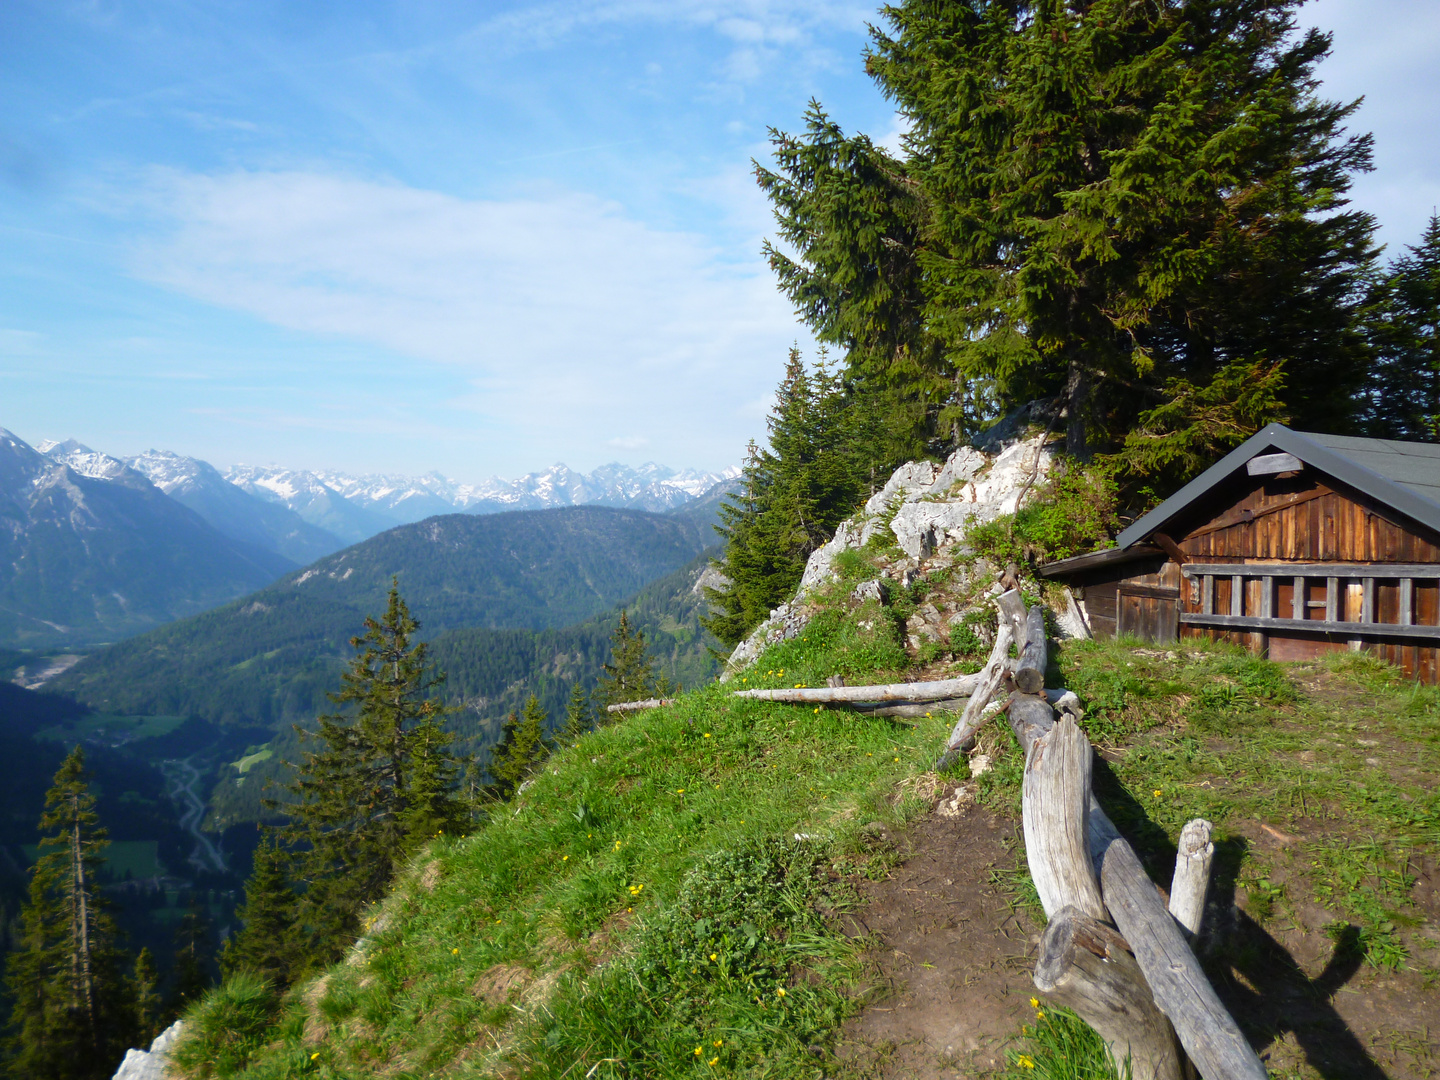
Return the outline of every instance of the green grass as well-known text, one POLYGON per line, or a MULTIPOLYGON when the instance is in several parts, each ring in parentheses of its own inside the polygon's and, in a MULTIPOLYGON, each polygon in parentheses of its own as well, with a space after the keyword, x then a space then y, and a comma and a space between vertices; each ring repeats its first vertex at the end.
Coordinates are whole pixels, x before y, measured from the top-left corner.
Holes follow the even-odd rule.
POLYGON ((169 734, 185 722, 185 717, 164 715, 144 716, 125 716, 101 713, 94 713, 72 722, 43 729, 35 734, 37 738, 59 741, 107 737, 119 741, 135 741, 169 734))
MULTIPOLYGON (((519 798, 466 838, 438 838, 405 874, 378 911, 364 952, 273 1007, 271 1027, 213 1069, 216 1077, 484 1076, 577 1077, 837 1076, 848 1066, 833 1057, 839 1026, 864 1001, 863 946, 839 931, 859 878, 886 874, 894 855, 871 844, 862 826, 878 819, 894 830, 928 808, 906 783, 927 770, 954 716, 939 713, 908 723, 733 698, 730 689, 821 684, 830 673, 879 682, 905 673, 894 613, 864 605, 852 614, 823 613, 800 637, 772 648, 742 677, 593 733, 552 759, 519 798)), ((1358 949, 1372 969, 1403 972, 1413 966, 1421 918, 1410 899, 1414 860, 1440 847, 1440 692, 1416 689, 1362 656, 1290 670, 1221 646, 1137 647, 1124 642, 1071 644, 1056 659, 1059 678, 1079 693, 1087 711, 1082 724, 1103 754, 1095 778, 1101 801, 1160 882, 1167 882, 1181 825, 1202 816, 1216 824, 1217 896, 1231 895, 1261 924, 1293 924, 1302 902, 1322 904, 1335 942, 1358 949), (1264 825, 1294 841, 1262 849, 1249 840, 1264 825), (1398 768, 1366 765, 1377 754, 1398 768)), ((1110 1076, 1097 1037, 1064 1010, 1047 1010, 1015 1038, 1003 1067, 1006 1078, 1110 1076)), ((979 779, 981 801, 1018 814, 1022 760, 1008 728, 992 724, 982 738, 994 766, 979 779)), ((996 868, 994 881, 1018 908, 1037 908, 1021 850, 1013 867, 996 868)))
POLYGON ((246 774, 252 766, 270 760, 274 757, 274 750, 268 746, 263 746, 258 749, 252 748, 247 749, 247 753, 238 760, 230 763, 242 775, 246 774))

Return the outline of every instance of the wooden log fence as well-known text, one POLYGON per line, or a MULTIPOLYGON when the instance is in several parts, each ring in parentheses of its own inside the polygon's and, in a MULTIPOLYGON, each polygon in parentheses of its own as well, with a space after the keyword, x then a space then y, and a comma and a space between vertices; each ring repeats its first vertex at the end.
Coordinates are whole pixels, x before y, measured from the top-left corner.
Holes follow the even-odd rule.
POLYGON ((1206 821, 1191 822, 1183 832, 1169 910, 1134 852, 1096 801, 1089 779, 1093 748, 1072 718, 1056 719, 1047 697, 1014 691, 1004 712, 1026 756, 1022 801, 1027 853, 1031 874, 1049 920, 1036 971, 1036 987, 1074 1010, 1102 1035, 1123 1076, 1127 1061, 1133 1080, 1181 1080, 1185 1058, 1175 1050, 1176 1040, 1206 1080, 1263 1080, 1266 1071, 1204 974, 1186 938, 1199 927, 1213 850, 1206 821), (1104 921, 1112 919, 1119 938, 1106 937, 1104 921))

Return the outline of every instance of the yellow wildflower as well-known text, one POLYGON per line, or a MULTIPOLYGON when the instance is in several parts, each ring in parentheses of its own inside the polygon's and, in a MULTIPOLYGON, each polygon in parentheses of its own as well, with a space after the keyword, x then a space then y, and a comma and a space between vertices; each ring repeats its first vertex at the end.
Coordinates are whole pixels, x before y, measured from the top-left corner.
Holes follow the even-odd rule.
POLYGON ((719 1061, 719 1057, 716 1057, 711 1059, 708 1063, 709 1067, 713 1067, 717 1065, 719 1061))
POLYGON ((777 995, 782 998, 786 996, 786 991, 782 988, 777 988, 777 995))
POLYGON ((1046 1016, 1045 1011, 1041 1010, 1036 1012, 1036 1016, 1037 1020, 1042 1019, 1046 1016))
POLYGON ((1035 1069, 1035 1064, 1032 1058, 1027 1055, 1021 1054, 1017 1058, 1016 1064, 1022 1068, 1031 1069, 1035 1069))
POLYGON ((713 1043, 714 1047, 719 1047, 723 1045, 723 1039, 716 1039, 713 1043))
POLYGON ((314 1061, 320 1056, 318 1051, 312 1054, 310 1060, 314 1061))
POLYGON ((705 738, 711 738, 711 733, 707 732, 705 732, 703 736, 705 738))
POLYGON ((697 1046, 693 1052, 696 1057, 702 1056, 703 1050, 701 1046, 697 1046))
POLYGON ((717 961, 718 954, 713 953, 709 955, 709 959, 713 962, 717 961))
POLYGON ((1153 797, 1157 798, 1161 797, 1163 793, 1161 789, 1154 789, 1153 793, 1153 797))
POLYGON ((452 948, 452 955, 458 955, 459 951, 458 947, 454 948, 452 948))
POLYGON ((566 855, 562 857, 562 861, 568 861, 569 856, 567 855, 566 855))
POLYGON ((1034 997, 1031 997, 1030 1002, 1031 1007, 1037 1009, 1040 1007, 1040 1003, 1038 999, 1034 997))

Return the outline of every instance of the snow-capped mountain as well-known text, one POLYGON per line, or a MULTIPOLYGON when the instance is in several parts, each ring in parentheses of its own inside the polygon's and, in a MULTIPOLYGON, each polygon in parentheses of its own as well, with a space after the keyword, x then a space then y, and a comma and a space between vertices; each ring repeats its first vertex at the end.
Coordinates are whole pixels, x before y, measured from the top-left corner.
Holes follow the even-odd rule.
POLYGON ((193 510, 217 530, 234 539, 243 540, 276 552, 300 565, 306 565, 346 545, 338 536, 306 521, 297 513, 281 503, 257 496, 230 482, 208 462, 170 452, 153 449, 124 461, 167 495, 193 510))
POLYGON ((227 537, 122 462, 74 443, 48 444, 46 455, 0 428, 0 644, 38 647, 67 646, 114 640, 211 607, 267 584, 294 566, 292 562, 259 547, 227 537))
POLYGON ((480 513, 586 505, 604 505, 665 512, 688 503, 721 482, 738 475, 738 467, 714 473, 691 469, 677 471, 651 462, 634 469, 614 462, 585 475, 561 463, 514 480, 495 478, 476 484, 462 484, 434 472, 417 477, 387 474, 352 475, 334 471, 309 471, 238 465, 228 471, 225 478, 249 492, 284 504, 306 519, 348 539, 368 527, 365 537, 395 524, 408 523, 438 514, 459 512, 480 513), (343 523, 338 518, 348 510, 360 510, 367 516, 343 523))
POLYGON ((287 508, 309 523, 335 535, 348 544, 358 542, 393 527, 399 519, 371 511, 362 504, 350 500, 315 474, 309 471, 239 465, 231 468, 224 475, 225 479, 242 490, 261 499, 287 508))
POLYGON ((81 475, 95 479, 114 480, 121 478, 128 468, 124 461, 104 453, 95 451, 72 438, 61 442, 41 440, 34 449, 54 461, 66 465, 81 475))

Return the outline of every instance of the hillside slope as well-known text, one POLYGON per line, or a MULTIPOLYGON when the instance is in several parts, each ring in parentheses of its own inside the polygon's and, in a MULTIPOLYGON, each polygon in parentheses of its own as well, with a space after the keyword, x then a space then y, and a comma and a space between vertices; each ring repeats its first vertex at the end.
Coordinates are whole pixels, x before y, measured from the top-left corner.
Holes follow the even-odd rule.
POLYGON ((180 714, 220 723, 282 724, 326 708, 324 692, 336 688, 338 666, 352 654, 347 641, 362 630, 365 616, 381 612, 393 576, 428 638, 452 629, 543 630, 578 623, 633 595, 643 586, 691 561, 704 548, 699 529, 687 522, 644 512, 587 507, 486 515, 448 515, 393 529, 287 576, 273 586, 212 611, 93 654, 54 681, 53 687, 104 711, 125 714, 180 714))
MULTIPOLYGON (((505 714, 521 710, 530 694, 537 696, 554 729, 562 726, 572 685, 589 691, 610 656, 611 641, 621 610, 627 610, 633 626, 643 631, 658 670, 673 685, 694 688, 713 680, 721 666, 712 651, 720 644, 699 625, 706 603, 695 583, 715 552, 713 548, 680 569, 652 583, 620 605, 575 626, 537 631, 524 630, 466 629, 442 632, 431 639, 430 659, 448 677, 440 696, 459 711, 448 723, 460 738, 456 749, 477 754, 482 765, 499 737, 505 714)), ((211 794, 207 827, 222 829, 271 817, 261 802, 267 782, 286 779, 285 761, 297 761, 300 753, 293 731, 283 726, 268 743, 251 746, 243 775, 236 769, 222 769, 211 794)), ((330 708, 324 694, 338 685, 339 660, 288 684, 286 701, 311 704, 291 719, 307 719, 330 708)))
POLYGON ((92 477, 51 459, 0 428, 0 643, 31 648, 80 645, 122 638, 201 611, 268 584, 296 564, 272 552, 224 536, 190 510, 167 497, 140 475, 117 462, 112 476, 92 477))

